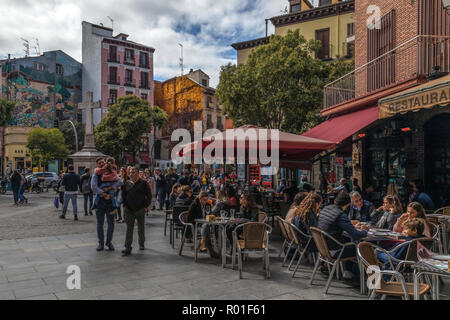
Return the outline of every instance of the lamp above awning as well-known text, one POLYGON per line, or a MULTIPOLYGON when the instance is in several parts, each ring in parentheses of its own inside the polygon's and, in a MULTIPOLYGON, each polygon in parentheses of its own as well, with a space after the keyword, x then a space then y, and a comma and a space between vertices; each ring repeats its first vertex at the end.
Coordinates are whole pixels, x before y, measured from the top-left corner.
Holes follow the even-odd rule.
POLYGON ((378 106, 368 108, 330 119, 320 124, 303 134, 303 136, 324 140, 332 141, 337 144, 366 127, 377 120, 378 120, 378 106))

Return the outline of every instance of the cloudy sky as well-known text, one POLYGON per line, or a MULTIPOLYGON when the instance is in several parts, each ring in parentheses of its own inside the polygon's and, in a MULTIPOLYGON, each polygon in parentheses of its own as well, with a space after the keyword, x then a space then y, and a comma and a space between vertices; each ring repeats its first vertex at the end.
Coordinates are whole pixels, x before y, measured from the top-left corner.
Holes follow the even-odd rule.
MULTIPOLYGON (((61 49, 81 62, 81 21, 86 21, 111 27, 111 22, 107 17, 114 19, 114 35, 122 32, 130 35, 129 40, 152 46, 156 49, 154 63, 155 79, 164 80, 180 74, 179 60, 180 54, 179 42, 184 46, 184 71, 200 68, 210 75, 213 88, 217 85, 221 66, 231 62, 236 63, 236 52, 230 45, 235 42, 243 41, 264 36, 265 30, 265 19, 279 14, 288 4, 288 0, 226 0, 222 1, 204 0, 105 0, 98 1, 84 0, 0 0, 0 59, 5 58, 9 52, 16 58, 24 55, 22 38, 29 39, 31 47, 35 46, 35 38, 39 38, 40 52, 61 49)), ((35 49, 29 48, 32 55, 36 54, 35 49)), ((274 31, 270 23, 269 33, 274 31)))

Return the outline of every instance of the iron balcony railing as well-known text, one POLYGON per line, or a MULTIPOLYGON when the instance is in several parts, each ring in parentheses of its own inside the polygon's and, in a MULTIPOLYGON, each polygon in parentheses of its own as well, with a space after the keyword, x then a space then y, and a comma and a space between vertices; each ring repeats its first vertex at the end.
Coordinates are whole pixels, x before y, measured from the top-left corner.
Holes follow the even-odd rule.
POLYGON ((363 65, 331 83, 327 84, 324 88, 324 108, 326 108, 382 90, 388 87, 402 82, 427 76, 436 70, 443 72, 450 72, 450 36, 420 35, 413 38, 390 51, 363 65))

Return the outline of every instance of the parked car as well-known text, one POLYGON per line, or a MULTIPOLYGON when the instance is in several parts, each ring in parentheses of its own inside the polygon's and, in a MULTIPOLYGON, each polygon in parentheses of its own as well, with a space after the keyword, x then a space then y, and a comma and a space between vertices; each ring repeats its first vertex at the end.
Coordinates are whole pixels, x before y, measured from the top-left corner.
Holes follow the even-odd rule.
POLYGON ((59 178, 57 174, 53 172, 36 172, 26 176, 26 179, 29 185, 33 184, 39 180, 43 180, 44 181, 42 186, 44 187, 53 188, 56 186, 59 178))

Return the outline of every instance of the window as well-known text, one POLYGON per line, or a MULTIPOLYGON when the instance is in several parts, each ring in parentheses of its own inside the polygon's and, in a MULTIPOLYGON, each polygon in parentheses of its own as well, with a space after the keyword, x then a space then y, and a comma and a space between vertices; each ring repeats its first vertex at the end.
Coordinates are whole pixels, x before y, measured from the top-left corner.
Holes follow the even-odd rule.
POLYGON ((320 0, 319 2, 319 6, 321 6, 330 5, 332 2, 332 0, 320 0))
POLYGON ((291 13, 297 12, 301 10, 301 5, 299 4, 294 4, 296 5, 291 5, 291 13))
POLYGON ((35 62, 33 67, 34 67, 35 70, 40 71, 44 71, 45 69, 45 65, 41 63, 37 62, 35 62))
POLYGON ((347 26, 347 37, 355 36, 354 35, 354 23, 348 23, 347 26))
POLYGON ((110 90, 109 95, 109 104, 115 104, 117 100, 117 90, 110 90))
POLYGON ((141 137, 141 147, 139 151, 142 152, 148 153, 149 151, 149 138, 145 136, 143 137, 141 137))
POLYGON ((126 79, 125 78, 126 83, 132 83, 133 74, 132 70, 126 69, 125 73, 126 79))
POLYGON ((144 52, 140 52, 140 67, 148 68, 147 67, 149 66, 148 59, 148 54, 144 52))
POLYGON ((148 99, 148 95, 146 93, 142 93, 141 96, 141 97, 143 100, 147 100, 148 99))
POLYGON ((129 49, 125 49, 125 60, 134 61, 134 51, 129 49))
POLYGON ((202 85, 204 86, 208 86, 208 81, 206 79, 202 79, 202 85))
POLYGON ((209 96, 207 96, 207 106, 208 108, 212 108, 211 103, 212 105, 212 98, 209 96))
POLYGON ((117 67, 110 67, 109 70, 109 83, 112 84, 118 84, 117 77, 117 67))
POLYGON ((330 29, 328 28, 326 29, 320 30, 316 30, 316 40, 321 41, 322 46, 317 54, 317 58, 320 59, 329 59, 330 57, 330 42, 329 44, 330 29))
POLYGON ((148 73, 146 72, 141 72, 141 76, 140 81, 141 81, 140 88, 144 88, 147 89, 148 87, 148 73))
POLYGON ((115 46, 110 46, 109 57, 109 61, 113 62, 117 62, 117 47, 115 46))
POLYGON ((207 117, 207 125, 206 123, 207 129, 209 129, 213 128, 212 118, 211 114, 208 114, 207 117))
POLYGON ((56 64, 56 74, 59 75, 63 75, 64 73, 63 66, 60 64, 56 64))

